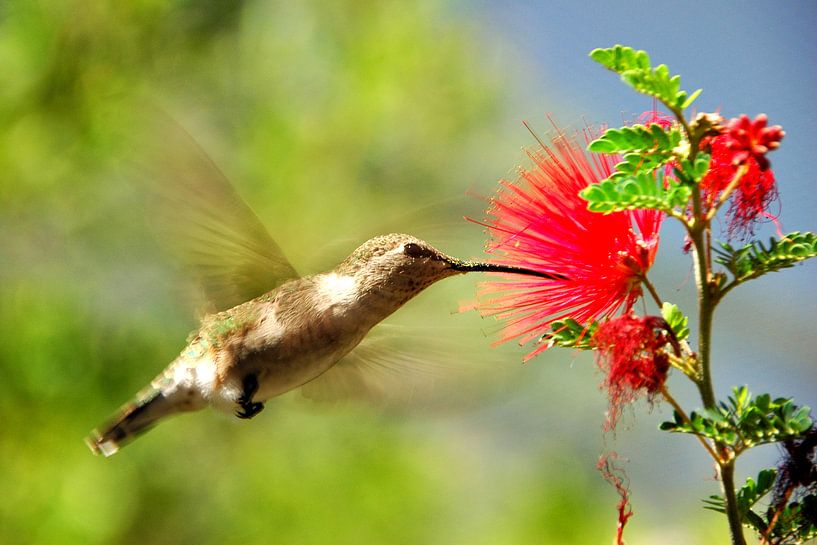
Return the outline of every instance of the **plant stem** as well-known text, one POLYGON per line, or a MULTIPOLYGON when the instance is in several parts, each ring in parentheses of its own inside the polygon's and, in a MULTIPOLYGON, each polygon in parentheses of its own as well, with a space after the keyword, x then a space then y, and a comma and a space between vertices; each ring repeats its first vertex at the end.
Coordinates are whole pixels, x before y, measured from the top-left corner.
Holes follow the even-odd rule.
POLYGON ((716 203, 711 207, 706 216, 707 222, 714 218, 720 208, 728 199, 738 186, 741 180, 748 171, 748 166, 743 163, 737 170, 733 178, 725 189, 721 193, 716 203))
MULTIPOLYGON (((710 222, 703 214, 700 190, 693 191, 693 222, 688 231, 693 244, 693 254, 699 303, 698 338, 698 360, 700 367, 700 377, 696 384, 705 407, 714 408, 716 404, 710 366, 712 322, 717 297, 713 295, 711 284, 711 251, 708 233, 710 222)), ((725 508, 730 530, 732 545, 746 545, 735 492, 734 469, 734 459, 722 443, 716 441, 715 450, 719 453, 718 462, 725 501, 725 508)))
POLYGON ((647 289, 650 294, 660 310, 663 305, 663 301, 657 292, 654 286, 649 280, 644 273, 640 278, 642 282, 647 289))
MULTIPOLYGON (((692 193, 693 214, 689 221, 684 222, 693 245, 693 255, 699 307, 698 334, 698 348, 699 378, 696 383, 705 408, 714 408, 716 404, 710 368, 711 336, 714 310, 719 298, 717 293, 713 293, 710 224, 716 213, 736 188, 746 172, 746 168, 740 168, 726 190, 721 194, 721 198, 711 210, 704 212, 700 188, 696 186, 692 193)), ((732 545, 746 545, 736 497, 734 477, 734 458, 724 443, 715 442, 716 458, 720 472, 725 501, 725 507, 730 529, 732 545)), ((694 164, 698 151, 700 136, 695 134, 679 108, 664 102, 682 126, 690 145, 688 160, 694 164)))
POLYGON ((734 468, 734 459, 720 466, 721 477, 724 494, 726 511, 728 519, 733 545, 746 545, 740 514, 737 508, 737 500, 735 491, 734 468))
MULTIPOLYGON (((665 399, 681 417, 687 424, 691 423, 690 419, 683 409, 671 395, 665 385, 662 385, 660 391, 665 399)), ((719 464, 722 462, 720 457, 703 437, 699 435, 695 435, 712 458, 719 464)))
POLYGON ((697 384, 705 408, 711 408, 715 406, 715 399, 710 370, 710 354, 712 319, 714 310, 713 299, 710 287, 710 269, 709 248, 706 242, 705 229, 707 222, 701 222, 701 200, 699 191, 693 191, 693 214, 696 219, 688 232, 693 243, 693 255, 699 307, 698 340, 698 359, 700 367, 700 379, 697 384))

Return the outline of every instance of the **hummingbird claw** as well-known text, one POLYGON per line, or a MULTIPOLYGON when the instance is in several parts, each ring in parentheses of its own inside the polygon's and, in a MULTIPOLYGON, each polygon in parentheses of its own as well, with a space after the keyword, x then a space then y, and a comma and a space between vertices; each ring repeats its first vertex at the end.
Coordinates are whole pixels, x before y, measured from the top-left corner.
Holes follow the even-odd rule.
POLYGON ((258 402, 253 403, 241 404, 241 409, 235 413, 238 418, 245 419, 250 419, 263 410, 265 404, 258 402))
POLYGON ((238 418, 246 419, 250 419, 263 410, 264 404, 260 402, 253 402, 252 397, 257 391, 259 386, 256 374, 248 374, 243 380, 242 385, 243 389, 242 393, 237 402, 241 409, 235 413, 238 418))

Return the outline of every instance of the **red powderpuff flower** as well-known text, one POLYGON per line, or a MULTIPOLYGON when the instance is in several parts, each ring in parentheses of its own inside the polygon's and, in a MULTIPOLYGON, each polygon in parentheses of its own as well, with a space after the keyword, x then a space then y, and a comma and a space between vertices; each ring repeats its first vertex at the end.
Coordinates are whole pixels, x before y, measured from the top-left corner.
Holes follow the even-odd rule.
POLYGON ((627 314, 601 323, 590 341, 597 350, 597 363, 605 374, 604 387, 608 390, 609 406, 606 426, 610 429, 615 427, 625 405, 633 401, 643 394, 652 395, 659 392, 666 379, 670 366, 669 355, 665 348, 669 344, 676 353, 680 353, 680 347, 670 327, 663 318, 655 316, 642 317, 631 314, 627 314))
MULTIPOLYGON (((580 191, 610 175, 618 158, 606 155, 589 154, 573 139, 558 132, 550 145, 528 153, 535 165, 531 170, 522 170, 520 179, 515 183, 504 180, 488 211, 490 217, 485 223, 491 238, 487 251, 498 256, 491 262, 528 268, 562 276, 560 280, 506 275, 505 281, 488 281, 481 286, 479 307, 483 315, 493 315, 506 322, 500 343, 516 338, 522 345, 549 332, 552 321, 569 317, 581 323, 588 323, 613 314, 620 309, 629 310, 641 294, 640 280, 653 263, 659 240, 658 233, 664 214, 653 210, 639 210, 602 214, 588 211, 586 201, 579 197, 580 191)), ((549 347, 541 342, 525 359, 529 359, 549 347)))
POLYGON ((766 156, 768 152, 779 147, 781 141, 785 134, 780 125, 767 127, 767 115, 759 114, 754 120, 750 120, 748 116, 744 114, 737 118, 731 119, 727 125, 724 136, 726 141, 726 147, 733 152, 732 160, 736 165, 745 163, 750 159, 754 159, 762 172, 769 168, 769 162, 766 156))
POLYGON ((743 154, 745 150, 735 151, 734 140, 728 133, 711 138, 708 142, 711 159, 709 170, 700 183, 705 202, 709 208, 717 201, 722 191, 730 185, 740 167, 739 157, 743 159, 746 171, 731 197, 730 208, 727 214, 729 221, 729 236, 750 234, 755 220, 759 217, 772 217, 767 210, 778 196, 774 174, 771 168, 762 169, 756 156, 743 154))

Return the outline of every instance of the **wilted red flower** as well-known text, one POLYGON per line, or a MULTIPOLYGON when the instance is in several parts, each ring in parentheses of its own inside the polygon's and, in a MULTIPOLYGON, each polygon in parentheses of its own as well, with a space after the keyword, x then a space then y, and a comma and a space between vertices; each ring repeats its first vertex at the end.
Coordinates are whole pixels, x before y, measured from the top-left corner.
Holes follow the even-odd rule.
POLYGON ((651 395, 657 393, 665 382, 670 365, 669 356, 665 347, 669 344, 679 353, 680 348, 668 324, 663 318, 655 316, 642 317, 631 314, 626 314, 601 323, 591 339, 591 343, 597 350, 597 361, 605 376, 604 387, 608 390, 609 406, 607 427, 611 428, 615 427, 624 405, 633 401, 644 393, 651 395))
POLYGON ((597 468, 602 474, 602 475, 615 489, 620 498, 616 508, 618 512, 618 518, 615 545, 624 545, 623 536, 624 529, 628 521, 634 514, 631 507, 629 497, 630 497, 629 480, 623 468, 618 461, 618 455, 614 452, 610 452, 602 455, 597 463, 597 468))
POLYGON ((805 431, 801 436, 783 441, 782 445, 783 449, 782 458, 778 463, 778 471, 774 489, 772 503, 778 511, 782 510, 796 489, 809 492, 817 495, 817 426, 813 426, 805 431))
POLYGON ((734 146, 735 140, 728 132, 710 139, 708 143, 711 160, 709 170, 702 180, 700 185, 704 194, 705 203, 710 207, 718 200, 720 193, 728 187, 734 178, 740 165, 737 158, 744 157, 743 163, 747 169, 731 197, 730 208, 728 213, 730 234, 751 232, 752 225, 758 216, 770 216, 767 210, 778 197, 774 174, 770 167, 763 171, 755 155, 745 155, 745 149, 736 153, 734 146))
MULTIPOLYGON (((653 263, 659 241, 658 232, 664 213, 652 210, 640 210, 603 214, 587 211, 587 202, 578 196, 580 191, 610 175, 618 158, 606 155, 587 154, 579 143, 560 132, 553 138, 551 146, 528 152, 535 165, 532 170, 522 170, 518 182, 500 181, 501 186, 488 211, 490 217, 485 224, 491 237, 487 251, 496 255, 494 263, 518 266, 561 275, 563 280, 516 276, 482 284, 480 292, 480 310, 485 315, 493 315, 507 322, 500 343, 517 338, 522 345, 550 331, 552 321, 569 317, 581 323, 588 323, 613 314, 620 309, 629 310, 641 294, 640 280, 653 263)), ((547 348, 548 344, 542 343, 525 358, 530 358, 547 348)))

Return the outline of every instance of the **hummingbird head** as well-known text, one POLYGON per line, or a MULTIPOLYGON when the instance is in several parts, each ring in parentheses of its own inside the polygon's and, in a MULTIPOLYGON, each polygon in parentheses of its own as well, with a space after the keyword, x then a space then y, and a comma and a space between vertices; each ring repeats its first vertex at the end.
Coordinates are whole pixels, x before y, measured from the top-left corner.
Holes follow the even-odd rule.
POLYGON ((465 261, 446 255, 426 242, 410 235, 402 234, 391 234, 373 237, 355 250, 337 269, 338 273, 357 277, 362 292, 380 291, 391 292, 401 304, 435 282, 448 277, 469 272, 498 272, 530 275, 552 279, 565 279, 560 276, 533 270, 486 263, 465 261))
POLYGON ((451 266, 456 260, 442 253, 424 241, 410 235, 400 234, 391 234, 373 237, 355 250, 338 268, 338 273, 365 277, 374 287, 384 285, 403 284, 407 287, 416 287, 418 291, 438 280, 458 273, 451 266))

